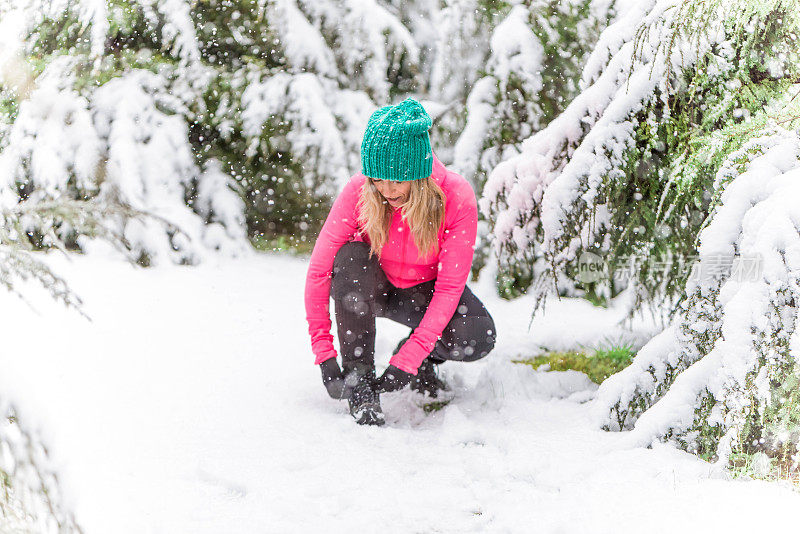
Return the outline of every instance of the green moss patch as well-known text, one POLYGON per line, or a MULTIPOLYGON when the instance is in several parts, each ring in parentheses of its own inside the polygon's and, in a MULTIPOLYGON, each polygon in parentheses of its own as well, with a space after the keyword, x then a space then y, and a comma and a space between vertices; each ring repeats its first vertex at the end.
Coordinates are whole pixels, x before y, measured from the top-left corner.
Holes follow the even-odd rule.
POLYGON ((532 358, 513 360, 514 362, 529 365, 536 369, 544 365, 548 365, 550 371, 560 371, 573 370, 585 373, 594 382, 599 384, 612 375, 622 370, 630 364, 635 353, 631 345, 614 345, 585 352, 574 351, 560 352, 549 352, 532 358))

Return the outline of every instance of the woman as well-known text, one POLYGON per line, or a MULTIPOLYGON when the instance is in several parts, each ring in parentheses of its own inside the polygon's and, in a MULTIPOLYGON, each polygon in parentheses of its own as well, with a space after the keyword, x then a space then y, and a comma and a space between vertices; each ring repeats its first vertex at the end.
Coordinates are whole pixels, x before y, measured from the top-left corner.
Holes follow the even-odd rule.
POLYGON ((471 185, 459 175, 447 170, 432 153, 428 132, 432 121, 419 102, 409 99, 399 104, 380 108, 370 116, 361 145, 362 172, 353 176, 335 201, 312 252, 305 288, 305 305, 315 363, 320 365, 323 382, 332 398, 348 398, 351 414, 359 424, 384 424, 378 394, 411 385, 413 389, 433 395, 444 386, 437 378, 435 365, 447 360, 474 361, 491 352, 496 338, 494 322, 482 304, 465 285, 472 265, 477 225, 477 204, 471 185), (383 375, 376 379, 374 361, 375 317, 386 317, 414 329, 408 338, 400 343, 383 375), (330 331, 329 296, 333 297, 343 368, 338 365, 330 331))

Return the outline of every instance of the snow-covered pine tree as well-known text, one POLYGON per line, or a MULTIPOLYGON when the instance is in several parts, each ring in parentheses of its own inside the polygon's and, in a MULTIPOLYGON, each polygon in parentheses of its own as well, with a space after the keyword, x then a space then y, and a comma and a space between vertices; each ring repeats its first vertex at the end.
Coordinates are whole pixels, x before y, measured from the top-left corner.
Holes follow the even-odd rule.
POLYGON ((431 140, 439 158, 448 163, 458 164, 454 158, 453 149, 466 124, 466 105, 468 94, 484 68, 489 55, 489 41, 492 29, 508 8, 506 2, 474 0, 445 0, 439 10, 428 15, 432 28, 424 35, 432 35, 432 40, 421 45, 422 53, 428 52, 422 65, 422 76, 428 101, 424 103, 433 120, 431 140))
MULTIPOLYGON (((476 190, 482 190, 487 173, 501 161, 519 153, 522 142, 550 122, 576 94, 584 60, 596 41, 600 32, 614 16, 614 2, 607 0, 572 0, 565 2, 546 0, 531 0, 518 3, 494 14, 501 22, 492 25, 491 37, 488 44, 489 54, 480 66, 481 77, 472 85, 464 107, 466 120, 454 145, 452 166, 471 181, 476 190)), ((517 264, 500 270, 498 287, 502 295, 515 296, 518 288, 531 282, 529 267, 517 264)), ((482 229, 476 264, 481 267, 489 253, 487 231, 482 229)), ((450 131, 458 127, 451 124, 450 131)))
MULTIPOLYGON (((59 198, 51 199, 35 193, 22 202, 10 195, 0 199, 4 203, 0 209, 0 284, 8 291, 24 299, 31 288, 26 282, 33 282, 55 299, 80 312, 81 301, 64 280, 54 273, 41 257, 32 254, 33 249, 54 248, 65 250, 69 245, 62 237, 102 238, 124 250, 126 244, 124 238, 116 233, 114 224, 108 222, 116 219, 135 220, 142 215, 131 209, 105 202, 59 198), (13 202, 6 206, 9 197, 13 202)), ((18 412, 12 401, 0 393, 0 475, 3 493, 0 497, 0 532, 37 532, 66 534, 80 531, 67 507, 63 503, 57 477, 48 457, 47 450, 35 428, 25 419, 20 420, 18 412)))
MULTIPOLYGON (((800 130, 790 131, 771 123, 730 156, 719 170, 714 189, 721 197, 699 239, 699 260, 687 284, 685 300, 674 324, 645 346, 636 357, 632 365, 603 383, 598 394, 597 406, 600 423, 608 429, 632 429, 631 439, 643 446, 664 439, 703 456, 726 464, 733 454, 764 452, 778 460, 783 471, 800 469, 800 401, 797 388, 800 378, 800 347, 797 342, 800 300, 800 214, 794 199, 800 186, 800 130)), ((793 112, 794 127, 800 126, 800 105, 793 112)))
MULTIPOLYGON (((220 248, 219 235, 228 236, 227 250, 246 250, 241 204, 230 187, 214 188, 215 194, 227 197, 214 205, 232 210, 215 218, 191 210, 191 192, 203 188, 202 179, 220 180, 218 173, 202 173, 202 165, 214 166, 213 160, 195 158, 186 122, 187 102, 196 102, 209 74, 202 63, 188 4, 180 1, 111 4, 85 1, 74 2, 2 2, 0 9, 7 30, 16 40, 6 39, 6 46, 16 45, 11 54, 30 66, 30 87, 24 94, 11 88, 14 114, 0 142, 3 198, 12 203, 30 198, 79 200, 91 199, 98 203, 124 207, 110 220, 135 257, 144 265, 154 261, 194 262, 209 248, 220 248), (129 49, 119 31, 141 29, 136 38, 143 42, 154 41, 169 59, 159 58, 151 49, 129 49), (148 214, 152 216, 131 218, 124 215, 129 210, 148 214), (219 231, 214 221, 237 224, 219 231)), ((64 234, 59 237, 75 246, 83 246, 87 240, 64 234)))
MULTIPOLYGON (((0 190, 0 283, 7 291, 23 298, 31 288, 26 282, 33 282, 57 300, 80 311, 81 301, 64 280, 54 273, 41 257, 31 254, 36 249, 59 249, 64 251, 80 240, 99 238, 116 245, 122 250, 131 250, 130 244, 118 232, 119 226, 113 221, 125 221, 129 224, 142 219, 143 214, 127 206, 97 199, 71 198, 65 195, 51 194, 58 189, 46 187, 27 189, 12 182, 0 190)), ((35 532, 67 534, 80 531, 69 510, 63 503, 57 477, 48 458, 47 450, 35 429, 28 426, 25 419, 20 420, 14 404, 0 393, 0 474, 3 492, 0 502, 0 532, 35 532)), ((44 157, 41 151, 38 159, 29 160, 29 164, 44 167, 53 163, 57 170, 59 162, 44 157)), ((69 138, 59 140, 65 152, 73 151, 81 142, 69 138)), ((41 140, 43 145, 57 140, 41 140)), ((14 127, 5 130, 14 133, 14 127)))
MULTIPOLYGON (((87 247, 95 238, 109 241, 142 262, 152 259, 193 260, 203 248, 233 247, 239 251, 245 245, 241 201, 228 186, 229 179, 209 160, 203 173, 192 156, 185 124, 181 121, 166 81, 147 69, 128 69, 111 76, 112 55, 105 53, 110 17, 103 2, 75 4, 0 2, 0 280, 4 288, 24 298, 30 287, 22 284, 31 280, 68 306, 79 308, 80 300, 33 250, 87 247), (190 210, 186 194, 196 190, 197 212, 190 210), (88 39, 80 37, 85 29, 90 29, 88 39)), ((72 533, 81 531, 61 499, 59 484, 44 445, 30 419, 22 418, 11 400, 0 394, 0 470, 4 493, 0 503, 2 532, 72 533)), ((189 48, 182 50, 186 85, 196 85, 198 78, 189 73, 194 54, 189 48)), ((184 46, 178 32, 165 21, 162 30, 176 46, 184 46)))
POLYGON ((368 117, 376 107, 416 89, 419 83, 419 49, 412 35, 392 9, 378 1, 318 1, 274 0, 265 3, 264 19, 269 33, 275 37, 277 63, 264 68, 255 62, 234 74, 231 86, 240 88, 241 123, 233 127, 240 129, 249 168, 242 170, 256 179, 255 196, 259 201, 254 210, 255 219, 251 225, 268 234, 276 231, 294 234, 303 239, 323 221, 331 199, 350 175, 360 169, 360 141, 368 117), (264 161, 275 161, 270 169, 253 167, 264 161), (287 210, 286 201, 296 203, 287 210))
POLYGON ((629 368, 602 384, 597 399, 598 418, 606 429, 633 429, 630 440, 643 446, 661 439, 725 464, 734 454, 766 450, 790 464, 798 451, 797 352, 798 216, 791 200, 800 178, 799 87, 800 73, 800 7, 796 1, 769 0, 659 1, 636 3, 603 33, 584 71, 581 94, 544 130, 524 143, 522 154, 500 164, 490 177, 481 205, 493 219, 501 261, 542 265, 536 291, 540 304, 560 272, 572 275, 582 253, 595 252, 612 268, 598 288, 608 296, 620 289, 611 283, 614 267, 630 255, 646 260, 633 266, 635 275, 628 285, 635 311, 650 303, 674 315, 674 322, 640 351, 629 368), (681 257, 654 270, 650 260, 667 260, 681 257))
MULTIPOLYGON (((173 166, 187 191, 197 190, 196 179, 212 159, 238 183, 250 234, 310 236, 324 217, 332 195, 346 177, 358 169, 360 137, 369 113, 378 106, 410 96, 422 99, 436 119, 432 136, 443 160, 470 167, 476 158, 465 148, 455 161, 451 148, 465 127, 467 94, 481 75, 496 79, 492 122, 506 127, 491 126, 489 134, 504 134, 503 148, 515 144, 535 128, 541 112, 547 116, 576 86, 580 58, 609 9, 610 0, 541 1, 513 3, 491 0, 449 0, 438 5, 425 2, 297 0, 227 1, 213 0, 201 4, 179 1, 126 0, 112 3, 89 0, 4 2, 4 17, 21 12, 23 56, 38 74, 49 68, 62 85, 57 91, 71 91, 86 101, 84 108, 93 114, 93 93, 115 77, 131 78, 130 84, 139 84, 164 114, 181 118, 186 126, 196 168, 190 170, 177 160, 173 166), (526 71, 516 52, 514 40, 495 33, 498 49, 490 67, 499 71, 483 73, 489 55, 487 45, 494 28, 514 8, 511 24, 524 9, 526 22, 545 53, 551 52, 540 73, 526 71), (67 56, 76 63, 57 67, 51 65, 67 56), (149 71, 154 75, 149 79, 133 71, 149 71), (186 171, 195 176, 187 184, 186 171)), ((461 144, 479 137, 468 131, 461 144)), ((187 150, 176 150, 179 159, 187 150)))
POLYGON ((706 218, 711 201, 709 192, 721 158, 700 149, 699 140, 728 124, 743 122, 784 91, 795 79, 797 44, 790 19, 792 6, 783 1, 744 2, 724 0, 710 2, 665 0, 620 4, 614 21, 601 35, 583 70, 580 94, 548 126, 524 142, 520 154, 501 162, 489 176, 481 201, 482 211, 493 221, 495 245, 502 269, 529 271, 538 307, 547 293, 573 286, 584 252, 599 255, 608 268, 601 280, 583 286, 583 290, 607 299, 626 287, 635 295, 633 310, 645 303, 674 298, 673 303, 658 308, 671 310, 679 299, 686 280, 685 264, 672 260, 694 254, 696 236, 706 218), (631 272, 633 276, 621 282, 615 274, 631 272), (653 262, 664 262, 665 270, 652 269, 653 262), (648 259, 627 265, 631 258, 648 259))
POLYGON ((457 169, 478 188, 484 184, 486 174, 500 162, 518 153, 520 144, 556 116, 576 94, 584 57, 592 48, 599 34, 613 14, 613 2, 609 0, 572 0, 565 2, 546 0, 528 0, 514 5, 493 29, 489 44, 490 54, 485 64, 485 75, 474 83, 467 99, 467 122, 455 146, 453 162, 457 169))

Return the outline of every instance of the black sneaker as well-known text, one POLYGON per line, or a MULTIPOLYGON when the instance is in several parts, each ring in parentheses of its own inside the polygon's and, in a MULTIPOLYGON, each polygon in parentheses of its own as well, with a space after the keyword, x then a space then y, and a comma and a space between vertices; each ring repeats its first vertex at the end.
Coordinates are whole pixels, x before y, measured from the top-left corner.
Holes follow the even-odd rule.
POLYGON ((437 398, 439 391, 449 391, 447 384, 438 378, 436 364, 429 356, 423 362, 417 370, 417 375, 412 380, 410 384, 411 389, 423 395, 427 395, 432 398, 437 398))
POLYGON ((359 425, 374 425, 379 426, 383 425, 385 421, 380 404, 379 394, 374 391, 371 381, 367 380, 361 380, 353 389, 348 401, 350 413, 359 425))

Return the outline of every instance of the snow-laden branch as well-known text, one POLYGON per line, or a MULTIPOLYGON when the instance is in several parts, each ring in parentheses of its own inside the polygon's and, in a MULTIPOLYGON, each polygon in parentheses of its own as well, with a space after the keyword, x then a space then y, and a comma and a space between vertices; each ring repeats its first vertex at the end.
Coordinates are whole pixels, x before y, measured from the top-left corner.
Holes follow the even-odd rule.
MULTIPOLYGON (((85 97, 71 89, 69 79, 60 73, 69 70, 69 58, 54 63, 37 80, 39 87, 19 107, 19 113, 3 143, 0 161, 3 181, 0 185, 0 199, 7 208, 34 194, 50 198, 93 198, 100 202, 128 206, 140 212, 157 214, 159 218, 114 219, 113 223, 135 255, 153 261, 193 262, 202 257, 204 245, 220 249, 220 236, 228 236, 227 249, 242 251, 246 249, 241 203, 223 199, 236 196, 230 186, 213 188, 222 198, 212 204, 206 198, 201 218, 186 202, 186 198, 206 175, 197 166, 189 141, 186 125, 180 116, 162 111, 181 105, 169 93, 161 78, 149 71, 133 70, 104 84, 85 97), (212 215, 208 210, 211 205, 229 211, 212 215), (213 227, 218 224, 234 224, 219 232, 213 227)), ((213 180, 220 181, 218 166, 213 180)))
MULTIPOLYGON (((606 256, 611 265, 622 252, 645 255, 654 250, 685 253, 704 215, 699 191, 691 192, 691 184, 702 189, 697 166, 703 164, 703 179, 715 171, 693 154, 687 138, 694 131, 712 131, 735 118, 736 107, 762 108, 768 91, 755 85, 766 79, 779 83, 782 73, 794 63, 791 22, 787 20, 785 32, 751 33, 747 17, 773 25, 784 16, 782 2, 770 1, 754 6, 738 0, 709 2, 668 0, 621 3, 615 20, 602 34, 583 71, 583 89, 557 118, 521 144, 520 153, 499 163, 490 174, 480 201, 481 210, 494 224, 494 247, 503 265, 524 266, 540 261, 546 268, 534 279, 538 306, 553 286, 542 281, 556 282, 564 273, 575 269, 584 251, 606 256), (750 84, 747 93, 733 93, 736 82, 741 89, 743 78, 750 84), (663 237, 674 224, 679 226, 670 240, 663 237), (631 225, 631 209, 644 226, 631 225)), ((650 299, 665 292, 662 279, 633 279, 632 283, 639 286, 637 299, 650 299)))
POLYGON ((675 440, 689 450, 717 457, 724 463, 732 449, 752 446, 745 431, 748 425, 758 428, 756 439, 779 433, 769 415, 780 401, 776 394, 797 370, 798 307, 800 303, 800 214, 796 200, 800 194, 800 133, 772 127, 730 156, 718 175, 718 186, 723 188, 719 204, 708 226, 700 234, 699 258, 686 289, 688 298, 675 325, 655 338, 641 350, 630 367, 603 383, 598 393, 597 406, 600 423, 609 428, 633 428, 629 439, 643 446, 658 440, 675 440))

